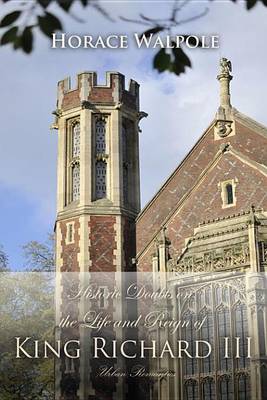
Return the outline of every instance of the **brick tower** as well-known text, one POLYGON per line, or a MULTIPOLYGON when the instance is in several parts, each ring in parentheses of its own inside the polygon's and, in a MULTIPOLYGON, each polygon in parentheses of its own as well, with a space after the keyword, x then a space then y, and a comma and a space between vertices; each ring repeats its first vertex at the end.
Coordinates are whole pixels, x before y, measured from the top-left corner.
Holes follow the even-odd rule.
MULTIPOLYGON (((71 88, 69 78, 58 83, 58 91, 56 117, 54 127, 58 129, 58 163, 56 240, 57 294, 57 321, 59 322, 63 315, 61 294, 63 289, 62 272, 74 272, 77 278, 84 272, 88 276, 94 273, 114 273, 133 270, 132 260, 135 256, 135 219, 140 209, 138 124, 144 113, 139 112, 139 84, 131 79, 128 91, 125 89, 124 76, 116 72, 107 72, 105 85, 97 85, 97 75, 93 72, 86 72, 78 75, 76 88, 71 88)), ((90 364, 81 356, 72 369, 75 379, 62 363, 56 366, 56 399, 77 399, 82 400, 100 398, 99 385, 91 382, 90 373, 90 364), (73 378, 73 385, 69 384, 73 378), (68 384, 62 385, 65 380, 68 384)), ((122 387, 116 379, 111 390, 103 398, 112 398, 114 392, 118 399, 123 398, 122 387)), ((78 326, 76 333, 77 338, 83 336, 78 326)), ((106 310, 113 310, 113 304, 107 303, 106 310)), ((77 321, 81 311, 77 310, 77 321)), ((105 290, 105 283, 101 289, 105 290)))

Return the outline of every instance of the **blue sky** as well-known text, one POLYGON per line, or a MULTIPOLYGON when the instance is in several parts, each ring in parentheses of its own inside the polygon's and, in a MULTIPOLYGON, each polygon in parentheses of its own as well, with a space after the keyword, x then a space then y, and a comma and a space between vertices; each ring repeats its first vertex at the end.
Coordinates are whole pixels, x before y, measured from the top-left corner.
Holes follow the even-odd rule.
MULTIPOLYGON (((56 157, 57 135, 50 132, 49 127, 53 119, 51 113, 55 108, 57 82, 68 75, 75 79, 76 73, 86 70, 98 71, 99 81, 103 83, 105 70, 118 70, 126 76, 126 81, 132 78, 141 83, 141 108, 149 114, 148 118, 142 121, 142 132, 140 136, 141 188, 143 205, 149 200, 189 150, 213 118, 218 105, 218 84, 216 80, 219 57, 225 56, 231 59, 233 65, 232 102, 235 107, 267 126, 265 99, 267 90, 266 71, 267 52, 266 37, 266 25, 267 9, 260 4, 248 13, 242 3, 237 4, 227 1, 193 1, 185 12, 185 16, 200 11, 209 6, 210 10, 207 16, 182 27, 180 33, 207 34, 220 34, 220 50, 191 50, 190 55, 194 68, 178 78, 167 73, 159 75, 151 67, 154 50, 138 50, 133 44, 126 50, 52 50, 48 41, 40 35, 37 39, 35 51, 29 56, 13 51, 8 47, 0 48, 0 97, 1 119, 0 174, 0 242, 9 255, 11 266, 16 269, 23 267, 22 245, 31 240, 45 240, 47 233, 52 231, 55 218, 56 194, 56 157)), ((68 17, 64 16, 65 32, 79 34, 130 34, 142 31, 143 27, 119 21, 119 15, 136 18, 139 12, 149 15, 159 16, 168 15, 171 2, 144 2, 130 1, 118 2, 107 1, 102 3, 116 21, 112 23, 90 8, 81 14, 86 23, 79 23, 68 17)), ((78 16, 81 10, 78 4, 73 8, 78 16)))

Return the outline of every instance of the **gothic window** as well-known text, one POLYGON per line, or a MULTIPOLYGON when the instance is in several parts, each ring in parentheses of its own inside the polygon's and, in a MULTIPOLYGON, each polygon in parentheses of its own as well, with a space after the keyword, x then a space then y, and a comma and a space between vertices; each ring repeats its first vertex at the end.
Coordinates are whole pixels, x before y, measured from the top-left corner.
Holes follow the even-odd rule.
POLYGON ((249 377, 245 375, 241 375, 238 380, 238 400, 250 400, 250 390, 249 377))
POLYGON ((80 123, 78 122, 73 126, 72 135, 72 155, 73 157, 77 157, 80 156, 80 123))
POLYGON ((222 205, 223 208, 231 207, 236 205, 236 201, 235 190, 237 181, 236 179, 232 179, 232 180, 225 181, 220 183, 221 189, 221 195, 223 204, 222 205))
POLYGON ((80 195, 80 166, 77 162, 72 168, 72 200, 74 201, 79 199, 80 195))
POLYGON ((215 384, 213 379, 211 378, 209 378, 205 380, 203 384, 203 399, 208 400, 215 400, 215 384))
MULTIPOLYGON (((193 355, 192 346, 195 340, 206 340, 211 346, 212 350, 210 356, 200 359, 185 357, 182 361, 181 375, 184 381, 184 393, 185 399, 210 400, 217 400, 216 393, 218 389, 220 400, 232 400, 235 392, 238 400, 250 400, 249 371, 249 359, 247 358, 248 346, 247 342, 248 332, 247 307, 242 301, 242 291, 240 283, 230 279, 198 286, 193 293, 195 301, 191 304, 190 295, 184 303, 181 297, 178 301, 182 310, 182 319, 186 321, 190 320, 192 324, 181 330, 181 337, 188 342, 188 352, 193 355), (234 338, 240 337, 239 349, 241 358, 235 358, 237 349, 234 338), (198 330, 191 328, 193 321, 201 321, 203 326, 198 330), (228 344, 228 354, 226 354, 226 344, 228 344), (241 378, 240 370, 245 371, 241 378), (228 337, 228 342, 224 339, 228 337), (197 384, 193 385, 194 380, 197 384)), ((199 347, 200 356, 207 355, 207 346, 199 347)))
POLYGON ((96 134, 96 153, 99 154, 104 154, 106 151, 106 122, 102 119, 100 119, 96 121, 96 128, 95 126, 96 134))
POLYGON ((198 384, 196 380, 191 380, 187 382, 186 381, 185 388, 185 400, 197 400, 199 399, 198 394, 198 384))
POLYGON ((106 198, 106 180, 107 166, 105 161, 99 160, 101 161, 97 161, 96 166, 96 199, 106 198))
POLYGON ((221 400, 232 400, 233 398, 233 384, 232 380, 228 377, 223 377, 220 382, 219 389, 220 387, 221 400))
MULTIPOLYGON (((67 136, 67 150, 66 181, 67 185, 66 190, 66 205, 70 203, 79 199, 80 195, 80 167, 79 163, 80 151, 80 123, 78 117, 76 117, 68 121, 67 136)), ((70 242, 67 235, 66 241, 70 242)))

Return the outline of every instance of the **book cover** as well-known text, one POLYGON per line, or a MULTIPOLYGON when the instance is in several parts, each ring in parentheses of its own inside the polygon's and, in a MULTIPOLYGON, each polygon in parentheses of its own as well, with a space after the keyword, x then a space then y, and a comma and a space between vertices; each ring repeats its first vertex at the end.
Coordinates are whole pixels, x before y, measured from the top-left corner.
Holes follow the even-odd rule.
POLYGON ((267 350, 266 333, 267 313, 266 282, 267 252, 267 154, 265 47, 267 4, 265 0, 226 1, 155 1, 39 0, 24 1, 2 0, 0 9, 1 65, 1 148, 0 189, 1 193, 0 286, 0 400, 263 400, 267 398, 267 350))

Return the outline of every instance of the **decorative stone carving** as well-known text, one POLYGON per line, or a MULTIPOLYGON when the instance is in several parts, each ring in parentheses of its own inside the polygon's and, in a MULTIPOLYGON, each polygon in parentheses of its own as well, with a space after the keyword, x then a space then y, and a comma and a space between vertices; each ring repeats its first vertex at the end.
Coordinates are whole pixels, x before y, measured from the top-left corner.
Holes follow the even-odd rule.
POLYGON ((225 74, 230 75, 230 72, 232 72, 232 68, 231 61, 230 61, 226 58, 222 57, 224 58, 221 58, 220 63, 220 72, 221 74, 225 74))
POLYGON ((232 131, 232 121, 222 120, 217 120, 217 121, 215 125, 215 132, 219 137, 223 138, 229 136, 232 131))
POLYGON ((242 245, 238 245, 220 250, 219 252, 213 251, 207 252, 201 255, 189 256, 185 256, 181 259, 175 264, 174 260, 170 260, 168 263, 168 267, 169 271, 173 271, 181 273, 193 273, 217 271, 225 270, 244 266, 249 265, 250 258, 249 255, 249 247, 247 243, 242 245))

